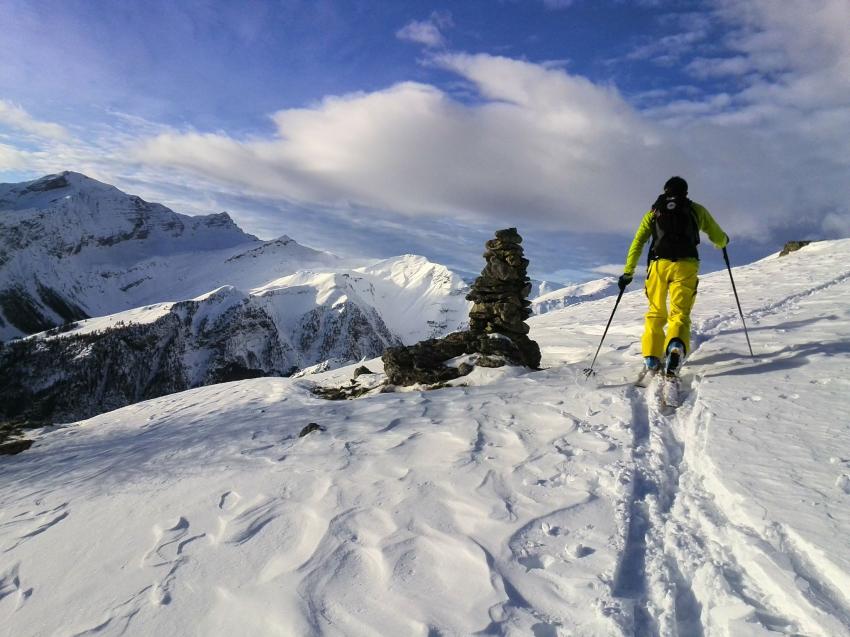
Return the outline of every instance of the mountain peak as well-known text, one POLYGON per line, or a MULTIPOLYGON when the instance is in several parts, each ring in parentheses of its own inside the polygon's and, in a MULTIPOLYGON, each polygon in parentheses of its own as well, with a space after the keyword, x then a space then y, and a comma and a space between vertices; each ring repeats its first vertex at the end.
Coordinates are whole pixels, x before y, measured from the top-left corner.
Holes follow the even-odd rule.
POLYGON ((19 185, 25 186, 25 190, 31 192, 44 192, 69 187, 77 187, 94 185, 109 188, 114 188, 113 186, 97 180, 82 173, 66 170, 58 173, 46 175, 31 181, 19 185))

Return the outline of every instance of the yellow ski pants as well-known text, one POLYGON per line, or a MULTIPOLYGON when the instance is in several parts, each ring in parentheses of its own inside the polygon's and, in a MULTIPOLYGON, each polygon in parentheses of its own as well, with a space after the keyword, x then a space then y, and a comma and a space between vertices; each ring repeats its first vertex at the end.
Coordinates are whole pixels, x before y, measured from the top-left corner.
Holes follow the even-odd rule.
POLYGON ((644 357, 653 356, 663 360, 669 340, 677 338, 685 343, 686 352, 690 352, 690 315, 697 293, 699 261, 693 260, 673 261, 662 259, 651 261, 648 271, 645 290, 650 305, 645 317, 645 327, 642 339, 642 352, 644 357), (670 300, 670 307, 668 315, 667 302, 668 293, 670 300), (665 336, 665 324, 667 324, 667 331, 665 336))

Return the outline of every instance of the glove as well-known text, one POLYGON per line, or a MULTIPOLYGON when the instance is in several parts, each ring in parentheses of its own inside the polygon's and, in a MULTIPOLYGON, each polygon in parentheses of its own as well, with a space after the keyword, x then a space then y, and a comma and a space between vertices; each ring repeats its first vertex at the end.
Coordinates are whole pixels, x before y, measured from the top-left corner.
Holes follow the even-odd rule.
POLYGON ((624 273, 619 277, 618 282, 618 286, 621 291, 625 290, 625 289, 633 279, 633 274, 624 273))

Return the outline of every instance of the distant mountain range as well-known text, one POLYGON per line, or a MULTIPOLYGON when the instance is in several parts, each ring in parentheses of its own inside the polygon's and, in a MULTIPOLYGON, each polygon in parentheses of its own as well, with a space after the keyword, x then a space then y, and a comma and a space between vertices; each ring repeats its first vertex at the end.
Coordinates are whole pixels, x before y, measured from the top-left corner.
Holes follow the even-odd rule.
POLYGON ((448 269, 419 256, 406 255, 383 261, 348 260, 303 246, 286 236, 267 242, 241 231, 226 213, 197 217, 182 215, 77 173, 67 172, 20 184, 0 184, 0 334, 6 343, 0 354, 0 387, 7 398, 4 415, 82 417, 137 400, 214 382, 261 375, 286 375, 311 366, 328 367, 380 355, 386 347, 442 335, 463 327, 467 319, 466 283, 448 269))
POLYGON ((532 309, 535 314, 544 314, 551 311, 564 308, 579 303, 595 300, 616 294, 619 290, 616 277, 608 277, 584 283, 571 285, 547 292, 541 294, 532 298, 532 309))
MULTIPOLYGON (((381 261, 345 259, 300 245, 287 236, 266 242, 242 231, 225 212, 192 218, 72 171, 18 184, 0 184, 0 339, 0 390, 4 395, 0 418, 77 419, 144 399, 211 383, 265 375, 288 375, 302 370, 325 369, 380 355, 387 347, 441 336, 464 327, 468 319, 467 282, 459 275, 420 256, 405 255, 381 261)), ((550 292, 534 303, 537 313, 610 293, 610 282, 594 287, 573 286, 550 292)), ((537 284, 542 291, 552 287, 546 282, 537 284)))

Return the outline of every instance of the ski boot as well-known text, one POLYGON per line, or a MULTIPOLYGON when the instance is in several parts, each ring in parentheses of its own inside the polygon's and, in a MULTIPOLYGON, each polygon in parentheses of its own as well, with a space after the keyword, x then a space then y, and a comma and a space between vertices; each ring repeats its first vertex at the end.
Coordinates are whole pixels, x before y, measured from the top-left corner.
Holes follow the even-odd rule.
POLYGON ((678 371, 685 356, 685 347, 683 342, 679 339, 672 339, 668 345, 664 373, 664 385, 662 395, 665 404, 672 407, 677 407, 679 404, 679 398, 680 380, 678 375, 678 371))
POLYGON ((647 387, 660 369, 661 367, 660 360, 654 356, 648 356, 644 358, 644 366, 640 373, 635 385, 642 387, 647 387))

